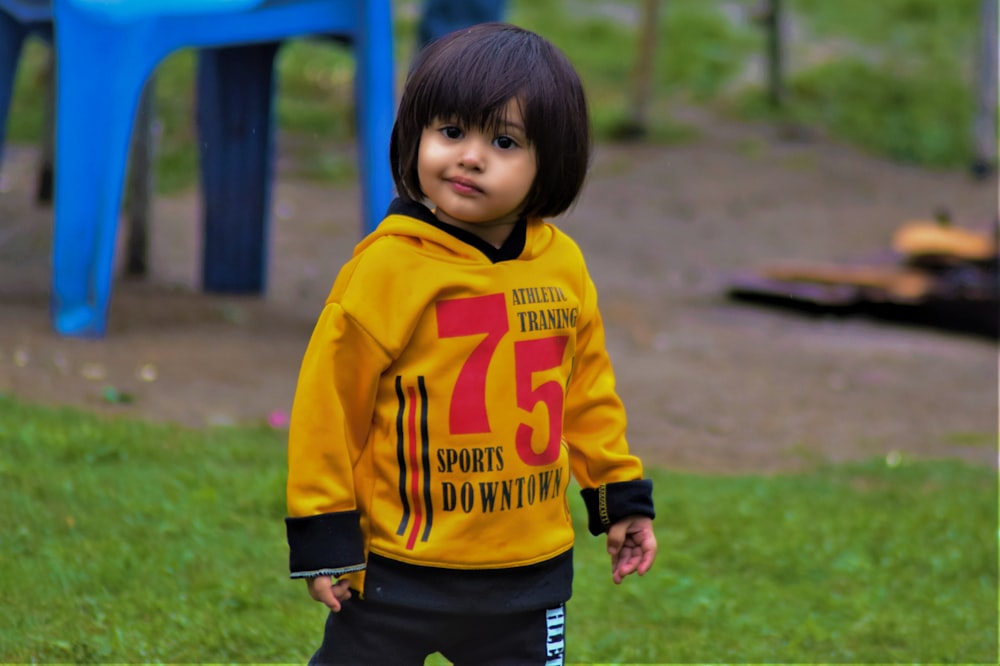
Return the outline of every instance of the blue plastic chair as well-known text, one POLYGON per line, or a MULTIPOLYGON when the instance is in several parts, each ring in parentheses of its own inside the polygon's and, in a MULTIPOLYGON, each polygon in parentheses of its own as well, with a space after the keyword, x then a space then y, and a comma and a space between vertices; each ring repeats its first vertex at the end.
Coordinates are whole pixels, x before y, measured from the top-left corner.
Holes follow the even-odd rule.
POLYGON ((359 169, 365 229, 374 228, 392 197, 392 179, 385 156, 395 108, 391 3, 387 0, 53 0, 57 65, 55 201, 52 266, 52 314, 54 327, 60 334, 93 337, 105 334, 113 277, 113 257, 131 127, 143 85, 155 68, 170 53, 184 47, 200 47, 198 97, 205 223, 203 282, 207 290, 256 292, 265 284, 272 161, 272 100, 273 58, 279 41, 304 35, 337 35, 349 38, 355 50, 359 169))

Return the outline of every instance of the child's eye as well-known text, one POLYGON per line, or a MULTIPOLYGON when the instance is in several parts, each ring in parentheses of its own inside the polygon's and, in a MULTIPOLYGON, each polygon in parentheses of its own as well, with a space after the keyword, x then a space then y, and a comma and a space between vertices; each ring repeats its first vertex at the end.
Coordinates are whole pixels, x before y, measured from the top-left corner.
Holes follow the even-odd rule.
POLYGON ((499 136, 494 140, 494 144, 499 148, 503 150, 508 150, 512 148, 517 147, 517 142, 509 136, 499 136))
POLYGON ((446 138, 453 139, 458 139, 462 137, 462 131, 459 127, 453 126, 447 126, 440 129, 440 131, 446 138))

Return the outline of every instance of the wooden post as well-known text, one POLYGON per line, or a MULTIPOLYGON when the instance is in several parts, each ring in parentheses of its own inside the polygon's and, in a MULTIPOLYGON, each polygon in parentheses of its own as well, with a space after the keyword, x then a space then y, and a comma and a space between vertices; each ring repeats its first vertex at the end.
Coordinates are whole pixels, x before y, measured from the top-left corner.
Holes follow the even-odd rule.
POLYGON ((977 97, 976 116, 973 129, 973 156, 972 173, 979 178, 984 178, 997 170, 998 136, 997 132, 998 112, 998 29, 998 0, 980 0, 980 25, 981 29, 977 62, 977 97))
POLYGON ((660 0, 644 0, 643 4, 637 56, 633 69, 629 119, 636 127, 646 127, 648 106, 652 84, 652 73, 657 41, 660 4, 660 0))
POLYGON ((659 26, 660 0, 644 0, 642 7, 639 30, 639 38, 636 56, 631 74, 627 116, 624 124, 616 134, 621 138, 637 138, 646 134, 648 128, 647 119, 648 108, 652 85, 652 73, 655 56, 659 26))
POLYGON ((763 19, 767 33, 768 67, 768 95, 771 106, 775 109, 780 109, 784 106, 786 99, 786 94, 784 82, 784 36, 783 5, 782 0, 768 0, 763 19))
POLYGON ((155 73, 147 81, 140 98, 133 127, 125 197, 125 209, 128 226, 126 267, 126 274, 133 277, 143 277, 147 274, 148 242, 148 230, 154 179, 152 126, 154 117, 153 113, 155 93, 155 73))

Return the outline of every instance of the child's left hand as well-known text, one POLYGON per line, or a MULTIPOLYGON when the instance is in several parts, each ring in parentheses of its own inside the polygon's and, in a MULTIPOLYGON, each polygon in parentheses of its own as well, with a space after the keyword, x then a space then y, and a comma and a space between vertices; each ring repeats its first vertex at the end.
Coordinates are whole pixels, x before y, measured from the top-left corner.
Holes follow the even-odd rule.
POLYGON ((607 535, 607 547, 611 560, 613 581, 619 585, 628 574, 637 573, 641 576, 651 568, 657 552, 657 543, 650 518, 645 516, 629 516, 611 526, 607 535))

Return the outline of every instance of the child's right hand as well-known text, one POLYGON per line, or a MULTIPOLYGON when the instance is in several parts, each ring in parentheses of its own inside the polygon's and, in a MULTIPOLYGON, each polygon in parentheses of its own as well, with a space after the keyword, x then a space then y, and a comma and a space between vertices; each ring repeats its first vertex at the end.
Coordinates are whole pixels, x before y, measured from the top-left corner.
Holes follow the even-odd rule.
POLYGON ((339 612, 342 607, 341 603, 352 597, 347 578, 341 579, 334 583, 331 576, 319 576, 306 580, 309 593, 314 600, 325 604, 332 612, 339 612))

